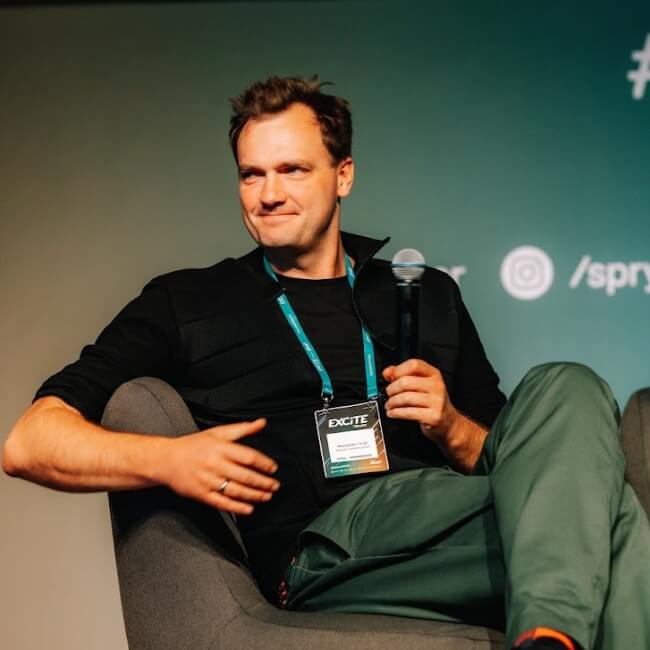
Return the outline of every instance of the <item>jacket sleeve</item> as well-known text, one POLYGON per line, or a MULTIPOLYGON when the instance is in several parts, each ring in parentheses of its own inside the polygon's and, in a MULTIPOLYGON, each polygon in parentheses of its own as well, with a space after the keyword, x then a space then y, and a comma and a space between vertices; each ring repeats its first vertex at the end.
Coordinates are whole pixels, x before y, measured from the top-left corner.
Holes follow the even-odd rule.
POLYGON ((459 346, 456 374, 453 394, 450 396, 455 407, 470 418, 489 428, 490 428, 507 400, 499 388, 499 378, 488 360, 474 324, 462 299, 458 287, 454 284, 459 346))
POLYGON ((140 376, 155 376, 172 382, 178 345, 178 331, 166 287, 160 279, 155 279, 144 288, 141 294, 129 303, 100 334, 95 343, 84 347, 78 360, 68 365, 45 381, 35 395, 35 400, 45 396, 56 396, 77 409, 88 419, 99 422, 106 404, 115 390, 123 383, 140 376))

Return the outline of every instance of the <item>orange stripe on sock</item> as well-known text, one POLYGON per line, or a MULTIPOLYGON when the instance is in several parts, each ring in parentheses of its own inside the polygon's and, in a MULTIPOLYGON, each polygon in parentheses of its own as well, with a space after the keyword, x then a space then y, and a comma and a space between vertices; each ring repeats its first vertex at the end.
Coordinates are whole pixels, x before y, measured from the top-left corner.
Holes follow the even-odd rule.
POLYGON ((576 650, 573 642, 570 637, 555 629, 543 627, 536 627, 521 634, 515 641, 515 648, 521 646, 525 641, 546 638, 551 638, 559 641, 565 645, 568 650, 576 650))

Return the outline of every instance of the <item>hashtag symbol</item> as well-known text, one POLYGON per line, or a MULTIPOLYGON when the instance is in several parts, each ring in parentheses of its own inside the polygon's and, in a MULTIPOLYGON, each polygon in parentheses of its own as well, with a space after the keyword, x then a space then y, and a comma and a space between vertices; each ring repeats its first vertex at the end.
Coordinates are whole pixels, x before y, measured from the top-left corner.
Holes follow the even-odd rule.
POLYGON ((650 32, 646 37, 644 48, 641 50, 632 52, 631 56, 632 60, 636 61, 640 64, 637 69, 627 73, 628 80, 634 84, 632 92, 634 99, 639 100, 643 99, 645 91, 646 85, 650 80, 650 32))

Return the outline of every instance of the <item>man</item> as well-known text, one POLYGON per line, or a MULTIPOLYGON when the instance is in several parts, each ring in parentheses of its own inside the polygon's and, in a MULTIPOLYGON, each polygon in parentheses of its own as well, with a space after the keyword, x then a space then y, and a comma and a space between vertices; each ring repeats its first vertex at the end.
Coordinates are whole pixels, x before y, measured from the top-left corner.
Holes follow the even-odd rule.
POLYGON ((164 485, 183 495, 236 515, 256 577, 268 597, 288 608, 399 614, 442 620, 494 623, 505 615, 508 646, 531 649, 646 647, 650 637, 648 615, 630 616, 620 607, 622 575, 642 570, 647 578, 636 582, 634 597, 650 610, 650 574, 635 563, 648 554, 649 527, 630 489, 623 485, 623 461, 616 434, 616 407, 606 386, 585 367, 554 364, 532 370, 507 404, 453 280, 429 268, 423 278, 421 358, 394 363, 393 288, 389 265, 373 257, 384 243, 340 233, 341 200, 350 193, 354 178, 349 107, 343 99, 323 94, 317 79, 274 78, 251 85, 233 104, 230 138, 238 168, 243 221, 259 248, 238 260, 225 260, 208 269, 179 271, 153 280, 82 353, 81 358, 46 381, 6 442, 2 466, 8 473, 63 490, 119 490, 164 485), (163 377, 182 394, 202 432, 174 439, 105 430, 97 424, 108 398, 120 384, 140 375, 163 377))

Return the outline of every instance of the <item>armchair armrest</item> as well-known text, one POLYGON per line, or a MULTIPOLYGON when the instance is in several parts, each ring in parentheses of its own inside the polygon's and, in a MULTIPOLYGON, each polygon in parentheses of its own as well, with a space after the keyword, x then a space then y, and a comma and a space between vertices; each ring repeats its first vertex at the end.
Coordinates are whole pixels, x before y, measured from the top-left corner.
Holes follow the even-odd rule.
POLYGON ((622 418, 621 431, 622 443, 626 459, 626 478, 634 489, 649 518, 650 518, 650 387, 634 392, 627 404, 622 418))

